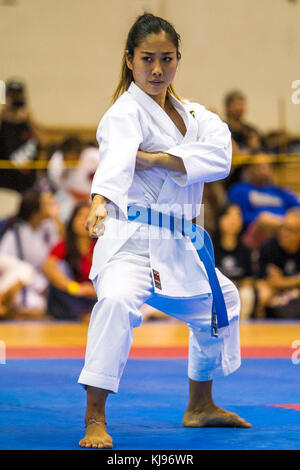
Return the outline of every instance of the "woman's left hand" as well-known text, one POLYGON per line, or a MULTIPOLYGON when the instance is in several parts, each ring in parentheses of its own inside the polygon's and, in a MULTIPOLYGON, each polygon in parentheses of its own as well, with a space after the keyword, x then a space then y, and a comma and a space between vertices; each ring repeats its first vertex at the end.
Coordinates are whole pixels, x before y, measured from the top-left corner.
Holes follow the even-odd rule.
POLYGON ((150 153, 139 150, 137 153, 135 170, 144 170, 149 169, 155 166, 159 166, 157 165, 159 154, 157 153, 150 153))

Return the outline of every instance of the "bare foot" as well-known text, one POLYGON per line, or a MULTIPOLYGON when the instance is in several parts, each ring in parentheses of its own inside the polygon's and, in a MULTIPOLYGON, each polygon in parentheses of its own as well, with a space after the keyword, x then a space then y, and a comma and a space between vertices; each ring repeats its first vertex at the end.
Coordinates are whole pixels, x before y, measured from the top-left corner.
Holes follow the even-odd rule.
POLYGON ((201 410, 187 410, 184 415, 183 420, 183 427, 232 427, 247 428, 251 428, 251 424, 247 422, 236 414, 225 410, 220 408, 213 404, 201 410))
POLYGON ((91 423, 87 424, 86 429, 86 434, 84 438, 80 440, 79 445, 80 447, 91 448, 104 448, 109 449, 113 448, 113 444, 111 436, 107 433, 106 428, 106 424, 103 422, 98 422, 96 423, 91 423))

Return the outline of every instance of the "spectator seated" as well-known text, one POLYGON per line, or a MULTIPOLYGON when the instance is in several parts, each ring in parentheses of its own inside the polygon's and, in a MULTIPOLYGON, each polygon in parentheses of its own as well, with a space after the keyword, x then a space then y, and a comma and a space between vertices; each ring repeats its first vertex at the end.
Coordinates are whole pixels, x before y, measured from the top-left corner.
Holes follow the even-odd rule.
POLYGON ((23 194, 19 210, 15 218, 10 219, 7 223, 1 238, 0 245, 0 254, 12 257, 16 260, 21 260, 30 264, 34 272, 31 282, 20 292, 14 298, 16 313, 32 315, 45 314, 46 310, 45 294, 48 284, 47 280, 42 271, 42 267, 48 254, 61 236, 63 232, 63 227, 58 217, 58 207, 53 198, 52 193, 43 193, 34 189, 30 189, 23 194))
POLYGON ((65 239, 57 243, 49 254, 43 269, 50 283, 48 294, 48 304, 47 309, 52 318, 68 320, 79 320, 87 314, 89 315, 96 301, 96 294, 92 282, 88 279, 92 261, 93 249, 95 244, 95 240, 90 238, 88 233, 85 228, 87 218, 89 211, 89 203, 78 203, 73 212, 67 226, 65 239))
POLYGON ((256 250, 269 238, 275 234, 280 226, 283 218, 287 211, 293 207, 300 207, 300 201, 298 196, 287 189, 278 186, 273 183, 273 169, 271 164, 270 156, 265 154, 259 154, 248 158, 250 164, 243 169, 243 181, 235 184, 229 189, 228 198, 230 202, 239 205, 242 212, 244 223, 243 231, 245 232, 244 237, 244 241, 251 249, 256 250))
POLYGON ((254 282, 252 278, 253 274, 253 269, 252 265, 251 252, 241 239, 241 233, 243 222, 241 211, 238 205, 230 204, 217 216, 218 224, 218 228, 214 243, 216 267, 235 284, 239 291, 241 302, 241 319, 247 319, 254 315, 255 304, 256 300, 256 294, 254 282))
POLYGON ((259 276, 258 287, 260 294, 259 316, 263 317, 280 318, 300 318, 300 209, 290 209, 285 216, 281 227, 276 237, 269 240, 260 250, 259 267, 259 276))

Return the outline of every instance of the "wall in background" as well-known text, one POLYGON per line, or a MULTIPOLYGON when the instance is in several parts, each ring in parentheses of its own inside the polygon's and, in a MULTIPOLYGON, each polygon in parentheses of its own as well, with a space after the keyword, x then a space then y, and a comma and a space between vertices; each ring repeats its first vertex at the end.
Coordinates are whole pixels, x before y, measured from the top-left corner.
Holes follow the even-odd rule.
POLYGON ((248 97, 248 120, 256 124, 264 131, 280 126, 286 126, 289 131, 300 134, 300 106, 292 103, 292 82, 300 78, 300 4, 279 0, 147 0, 1 0, 0 5, 0 79, 5 80, 13 76, 23 78, 27 83, 31 106, 37 119, 48 126, 72 126, 95 127, 110 103, 110 99, 118 80, 122 53, 128 30, 137 15, 147 10, 165 17, 173 22, 182 37, 182 58, 175 84, 179 94, 215 109, 222 115, 224 94, 234 88, 242 89, 248 97))

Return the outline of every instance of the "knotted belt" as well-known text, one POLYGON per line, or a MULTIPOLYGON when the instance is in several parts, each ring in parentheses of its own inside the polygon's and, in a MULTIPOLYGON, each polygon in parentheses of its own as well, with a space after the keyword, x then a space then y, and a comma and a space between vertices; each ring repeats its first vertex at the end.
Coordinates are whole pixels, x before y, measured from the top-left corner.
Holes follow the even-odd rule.
POLYGON ((210 236, 202 227, 195 224, 182 217, 176 217, 173 213, 167 214, 140 206, 128 206, 128 220, 156 226, 168 228, 173 233, 188 236, 196 249, 199 257, 203 263, 206 271, 212 292, 213 299, 212 308, 212 316, 211 329, 213 337, 218 335, 218 329, 229 325, 226 306, 223 295, 215 269, 215 262, 213 246, 210 236))

